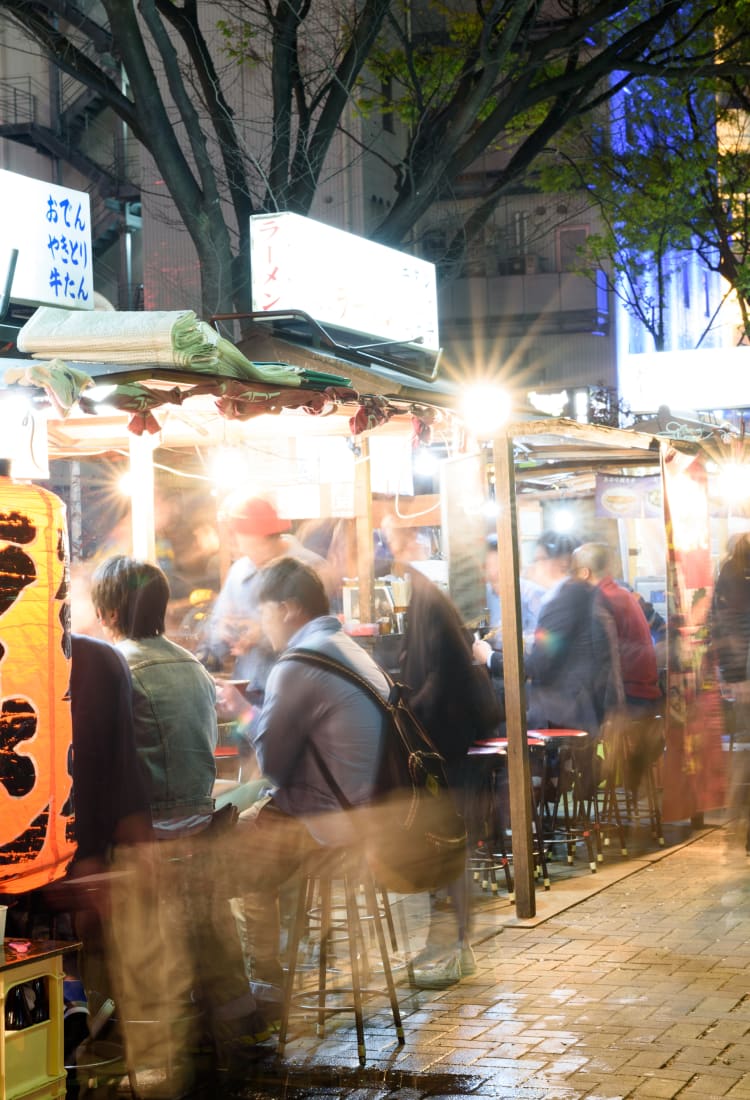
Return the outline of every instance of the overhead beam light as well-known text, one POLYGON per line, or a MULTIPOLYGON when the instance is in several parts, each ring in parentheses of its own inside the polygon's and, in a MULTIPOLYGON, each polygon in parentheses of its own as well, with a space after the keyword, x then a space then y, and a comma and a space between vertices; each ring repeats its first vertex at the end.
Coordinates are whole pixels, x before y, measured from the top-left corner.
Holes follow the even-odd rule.
POLYGON ((478 383, 466 388, 461 399, 461 411, 468 430, 479 439, 492 439, 509 419, 511 411, 511 399, 507 391, 501 387, 490 383, 478 383))
POLYGON ((750 482, 748 466, 740 462, 728 462, 720 465, 717 478, 719 490, 726 502, 731 505, 739 505, 750 499, 750 482))
POLYGON ((426 447, 421 447, 415 457, 413 463, 413 469, 416 474, 423 477, 431 477, 437 472, 439 465, 439 460, 437 456, 426 447))
POLYGON ((556 509, 553 513, 551 521, 551 525, 554 530, 562 534, 567 534, 574 530, 576 520, 574 512, 569 508, 561 507, 556 509))

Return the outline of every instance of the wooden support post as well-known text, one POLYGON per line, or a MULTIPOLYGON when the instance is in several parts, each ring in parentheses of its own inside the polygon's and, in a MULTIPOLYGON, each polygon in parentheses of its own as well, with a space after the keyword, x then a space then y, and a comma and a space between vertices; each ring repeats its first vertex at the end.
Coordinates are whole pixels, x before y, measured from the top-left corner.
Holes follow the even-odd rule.
POLYGON ((512 845, 517 917, 531 918, 536 914, 530 795, 530 771, 527 738, 522 626, 519 583, 520 567, 512 437, 505 435, 493 440, 496 501, 498 508, 497 526, 500 599, 502 614, 502 632, 510 807, 512 830, 512 845))
POLYGON ((134 557, 155 563, 154 468, 153 461, 154 437, 146 433, 140 436, 130 433, 129 440, 131 482, 133 489, 131 497, 132 547, 134 557))
POLYGON ((374 622, 374 558, 372 516, 372 496, 371 489, 369 439, 363 436, 359 442, 361 450, 355 465, 355 511, 360 622, 374 622))

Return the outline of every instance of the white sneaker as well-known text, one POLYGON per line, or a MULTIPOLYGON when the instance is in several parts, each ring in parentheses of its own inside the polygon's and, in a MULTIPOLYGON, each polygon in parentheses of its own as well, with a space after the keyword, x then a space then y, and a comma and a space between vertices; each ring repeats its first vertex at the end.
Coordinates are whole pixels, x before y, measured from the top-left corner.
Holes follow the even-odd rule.
POLYGON ((413 984, 417 988, 426 990, 447 988, 459 982, 462 976, 461 951, 457 951, 445 958, 436 960, 414 970, 413 984))

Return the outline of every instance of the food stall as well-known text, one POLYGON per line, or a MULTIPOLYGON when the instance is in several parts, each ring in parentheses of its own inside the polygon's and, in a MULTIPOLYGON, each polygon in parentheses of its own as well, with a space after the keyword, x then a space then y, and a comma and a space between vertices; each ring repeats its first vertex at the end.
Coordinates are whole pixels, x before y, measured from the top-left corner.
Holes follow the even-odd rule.
MULTIPOLYGON (((694 816, 720 802, 720 766, 713 760, 714 785, 699 782, 696 761, 706 758, 688 728, 687 711, 706 705, 706 696, 696 691, 697 673, 686 640, 700 635, 700 623, 684 613, 712 575, 707 505, 703 534, 695 533, 696 501, 671 474, 719 459, 736 443, 714 432, 705 440, 672 439, 665 433, 613 429, 551 419, 510 423, 490 447, 467 436, 458 413, 456 388, 397 370, 398 360, 365 366, 356 354, 297 335, 296 327, 268 334, 269 318, 247 320, 243 342, 207 363, 123 362, 71 358, 3 360, 6 394, 26 394, 36 426, 33 450, 45 433, 49 458, 84 462, 115 455, 128 465, 137 490, 132 496, 132 551, 154 558, 154 488, 160 466, 178 469, 188 456, 206 468, 206 452, 218 448, 236 469, 240 465, 262 492, 274 496, 282 513, 299 522, 334 518, 348 525, 341 576, 343 616, 365 644, 393 650, 403 601, 374 570, 373 533, 388 510, 404 525, 438 527, 444 538, 435 565, 452 596, 458 591, 466 624, 476 625, 484 611, 479 569, 488 524, 479 496, 494 489, 499 544, 513 549, 500 557, 506 692, 517 905, 520 916, 534 911, 528 807, 518 793, 528 787, 522 654, 518 583, 536 535, 563 505, 579 510, 579 530, 621 548, 620 575, 658 601, 685 645, 670 647, 668 753, 664 785, 665 813, 675 819, 694 816), (435 493, 419 494, 400 483, 415 448, 438 435, 447 443, 442 458, 443 473, 435 493), (680 533, 683 516, 691 518, 692 532, 680 533)), ((200 321, 182 314, 169 320, 184 334, 200 321)), ((228 543, 220 538, 221 571, 229 564, 228 543)), ((200 328, 199 356, 214 341, 200 328)))
POLYGON ((500 596, 504 609, 502 620, 511 801, 514 829, 517 910, 520 917, 535 913, 531 837, 531 824, 527 798, 528 776, 522 642, 518 578, 525 565, 521 557, 524 543, 563 510, 578 534, 621 547, 620 576, 635 589, 656 602, 668 623, 667 642, 663 657, 667 704, 665 718, 666 751, 662 765, 664 820, 700 820, 704 811, 724 806, 727 766, 722 753, 721 699, 707 646, 706 623, 716 558, 711 542, 724 544, 730 512, 712 506, 716 481, 732 467, 747 461, 744 439, 723 426, 707 425, 684 432, 680 423, 646 425, 650 431, 627 430, 552 419, 508 424, 492 445, 499 543, 513 552, 500 556, 500 596), (529 510, 536 515, 536 526, 522 519, 529 510))

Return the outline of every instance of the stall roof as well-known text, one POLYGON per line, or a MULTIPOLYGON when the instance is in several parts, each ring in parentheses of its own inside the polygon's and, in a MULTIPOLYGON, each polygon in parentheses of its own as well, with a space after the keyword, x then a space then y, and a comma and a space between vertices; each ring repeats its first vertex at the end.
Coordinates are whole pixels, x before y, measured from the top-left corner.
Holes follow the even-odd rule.
POLYGON ((23 385, 36 408, 47 410, 50 457, 98 453, 127 446, 128 432, 159 434, 161 445, 177 447, 238 440, 244 433, 238 424, 253 419, 253 435, 278 434, 280 415, 287 419, 289 433, 308 433, 316 420, 324 434, 358 434, 363 430, 415 415, 427 422, 455 404, 456 387, 437 378, 436 362, 429 373, 420 349, 400 348, 392 359, 381 356, 379 347, 370 356, 366 345, 345 347, 321 330, 309 337, 310 347, 305 347, 296 317, 291 329, 278 320, 290 340, 280 340, 264 325, 249 325, 256 338, 236 346, 189 311, 142 313, 96 312, 86 315, 63 309, 39 309, 19 333, 18 347, 29 355, 24 358, 3 358, 0 364, 0 387, 7 389, 23 385))
POLYGON ((643 468, 649 472, 659 463, 659 439, 655 435, 632 430, 584 424, 565 418, 556 418, 513 423, 506 426, 505 435, 513 441, 516 472, 516 485, 519 492, 552 489, 557 491, 564 485, 567 491, 582 491, 590 487, 595 472, 610 469, 643 468))
POLYGON ((186 368, 137 363, 46 362, 37 360, 4 358, 0 366, 0 388, 26 394, 37 409, 46 413, 50 458, 98 454, 128 447, 129 430, 159 432, 161 445, 175 448, 237 441, 248 432, 244 422, 252 418, 254 436, 278 434, 282 420, 291 434, 352 434, 350 419, 363 407, 367 425, 392 423, 402 431, 414 411, 452 407, 453 402, 445 387, 420 387, 414 380, 358 371, 354 379, 341 374, 341 384, 312 389, 240 380, 222 369, 205 372, 186 368))
MULTIPOLYGON (((427 424, 456 407, 459 386, 438 376, 438 359, 413 346, 368 344, 327 332, 304 314, 251 315, 243 320, 243 340, 236 346, 190 311, 137 314, 97 312, 84 316, 69 310, 46 308, 37 311, 20 332, 18 343, 27 357, 0 359, 0 388, 25 387, 33 405, 46 410, 50 457, 99 453, 127 447, 128 434, 159 433, 159 445, 176 447, 239 441, 245 433, 241 423, 253 419, 253 435, 278 434, 281 417, 285 418, 288 434, 356 434, 374 427, 416 416, 427 424)), ((547 418, 516 422, 505 429, 513 443, 520 488, 531 479, 536 488, 555 487, 565 478, 604 467, 653 467, 658 461, 661 422, 648 423, 648 431, 584 425, 572 420, 547 418)))

